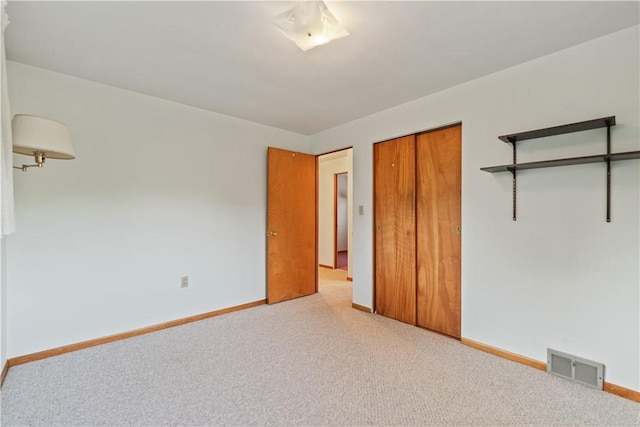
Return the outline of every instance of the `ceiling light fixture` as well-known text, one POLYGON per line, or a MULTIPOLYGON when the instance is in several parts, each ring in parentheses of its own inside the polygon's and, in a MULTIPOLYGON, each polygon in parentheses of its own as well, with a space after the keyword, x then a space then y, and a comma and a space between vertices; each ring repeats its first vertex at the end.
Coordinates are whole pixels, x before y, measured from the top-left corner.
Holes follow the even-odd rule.
POLYGON ((24 171, 31 167, 43 167, 46 158, 57 159, 74 159, 75 157, 68 130, 64 124, 53 120, 37 116, 22 114, 18 114, 13 117, 12 122, 13 153, 34 156, 36 164, 30 165, 14 166, 14 168, 24 171))
POLYGON ((293 8, 273 18, 272 22, 304 52, 315 47, 349 35, 349 34, 338 22, 329 10, 323 1, 307 1, 299 3, 293 8))

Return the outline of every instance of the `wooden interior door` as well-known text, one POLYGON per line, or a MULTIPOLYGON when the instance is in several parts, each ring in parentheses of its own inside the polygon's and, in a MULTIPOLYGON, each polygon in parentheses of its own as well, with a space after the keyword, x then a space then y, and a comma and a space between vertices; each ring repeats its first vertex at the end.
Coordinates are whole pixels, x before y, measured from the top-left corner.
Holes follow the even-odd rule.
POLYGON ((413 135, 374 144, 374 215, 375 309, 378 314, 415 325, 416 317, 416 289, 415 166, 415 136, 413 135))
POLYGON ((268 152, 267 262, 267 300, 269 304, 315 293, 317 289, 316 174, 316 156, 269 147, 268 152))
POLYGON ((459 338, 461 334, 461 151, 461 125, 458 125, 417 135, 416 145, 417 205, 417 325, 459 338))

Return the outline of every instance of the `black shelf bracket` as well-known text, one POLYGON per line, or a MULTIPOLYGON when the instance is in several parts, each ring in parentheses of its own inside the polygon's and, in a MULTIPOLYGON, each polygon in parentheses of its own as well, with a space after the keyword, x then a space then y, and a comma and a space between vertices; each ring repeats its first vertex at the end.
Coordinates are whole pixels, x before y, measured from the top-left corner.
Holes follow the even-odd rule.
MULTIPOLYGON (((517 171, 514 167, 511 170, 513 182, 512 185, 512 218, 515 222, 517 218, 517 171)), ((517 164, 517 156, 516 139, 510 140, 513 150, 513 156, 512 160, 514 165, 517 164)))
POLYGON ((610 122, 607 122, 607 135, 606 150, 607 156, 606 163, 607 167, 606 178, 606 221, 611 223, 611 156, 611 126, 610 122))

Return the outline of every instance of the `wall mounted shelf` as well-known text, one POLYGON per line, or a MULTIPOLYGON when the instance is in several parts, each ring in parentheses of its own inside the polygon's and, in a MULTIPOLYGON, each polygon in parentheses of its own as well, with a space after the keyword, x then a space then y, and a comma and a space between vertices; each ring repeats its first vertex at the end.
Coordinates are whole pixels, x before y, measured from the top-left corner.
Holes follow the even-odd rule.
POLYGON ((539 138, 583 131, 606 127, 616 125, 615 116, 610 116, 602 118, 568 124, 552 127, 506 135, 501 136, 498 138, 506 143, 512 143, 525 140, 539 138))
POLYGON ((511 143, 513 150, 513 162, 510 164, 481 168, 481 170, 491 173, 502 172, 511 172, 513 176, 513 220, 516 220, 516 210, 517 190, 516 171, 521 170, 543 168, 581 164, 606 162, 607 168, 607 199, 606 216, 607 222, 611 222, 610 209, 610 165, 612 161, 640 159, 640 151, 634 151, 615 153, 611 153, 611 126, 615 126, 615 115, 602 118, 580 122, 500 136, 499 139, 506 143, 511 143), (516 143, 520 141, 588 130, 607 127, 607 138, 606 153, 597 155, 555 159, 523 163, 517 163, 516 143))
POLYGON ((597 163, 605 162, 609 160, 614 161, 636 159, 640 159, 640 151, 633 151, 629 152, 613 153, 609 155, 605 154, 551 160, 531 162, 525 163, 511 164, 489 167, 483 167, 481 170, 492 173, 499 172, 509 172, 513 170, 519 170, 543 168, 561 166, 580 164, 597 163))

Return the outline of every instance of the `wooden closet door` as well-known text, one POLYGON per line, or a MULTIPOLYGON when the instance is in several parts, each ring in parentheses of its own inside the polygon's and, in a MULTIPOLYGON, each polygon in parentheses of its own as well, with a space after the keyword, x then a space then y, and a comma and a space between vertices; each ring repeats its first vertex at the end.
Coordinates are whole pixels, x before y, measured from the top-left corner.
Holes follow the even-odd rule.
POLYGON ((450 127, 418 135, 416 143, 417 183, 417 325, 459 338, 461 334, 461 237, 460 233, 461 219, 461 125, 450 127))
POLYGON ((375 309, 378 314, 415 325, 416 309, 416 270, 415 185, 415 134, 375 144, 374 149, 374 199, 375 309))

